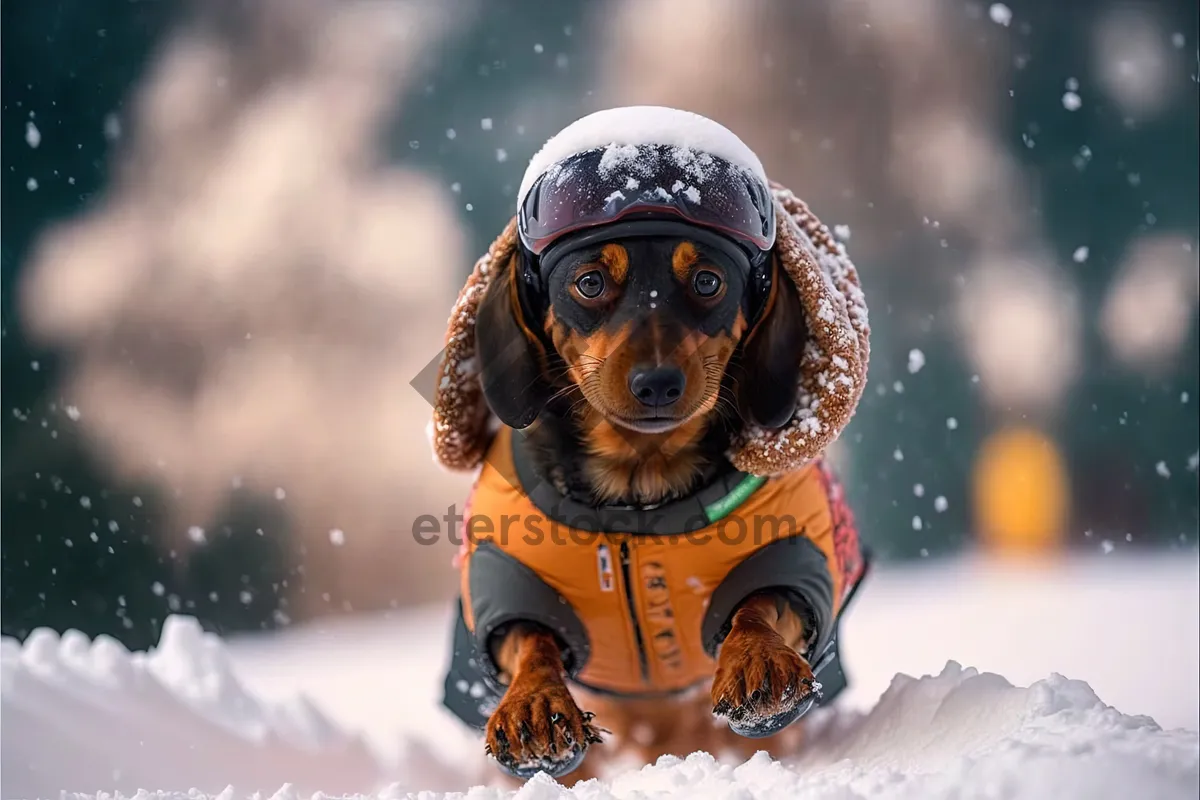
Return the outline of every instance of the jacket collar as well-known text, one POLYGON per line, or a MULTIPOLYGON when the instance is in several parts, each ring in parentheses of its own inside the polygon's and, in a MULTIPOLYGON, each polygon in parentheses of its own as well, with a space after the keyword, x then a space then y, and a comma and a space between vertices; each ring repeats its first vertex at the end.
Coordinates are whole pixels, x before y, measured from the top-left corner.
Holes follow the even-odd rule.
POLYGON ((535 507, 551 520, 576 530, 599 533, 625 533, 643 535, 685 534, 705 528, 733 512, 766 482, 767 478, 743 472, 724 461, 713 477, 702 487, 690 495, 652 507, 641 507, 610 504, 595 506, 561 494, 554 486, 538 477, 523 445, 525 433, 514 429, 510 438, 515 475, 521 490, 535 507))

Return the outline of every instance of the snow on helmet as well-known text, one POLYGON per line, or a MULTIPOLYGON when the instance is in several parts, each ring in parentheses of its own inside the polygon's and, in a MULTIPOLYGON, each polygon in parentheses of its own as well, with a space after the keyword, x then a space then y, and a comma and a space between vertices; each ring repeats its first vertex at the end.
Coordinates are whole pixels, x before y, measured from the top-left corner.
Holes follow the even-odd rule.
MULTIPOLYGON (((604 110, 579 119, 550 139, 529 163, 518 194, 518 233, 523 247, 536 257, 568 235, 618 222, 676 220, 723 235, 740 245, 752 263, 760 262, 776 241, 775 209, 769 185, 759 159, 735 134, 712 120, 690 112, 661 107, 639 106, 604 110)), ((631 226, 621 225, 622 236, 630 234, 631 226)))

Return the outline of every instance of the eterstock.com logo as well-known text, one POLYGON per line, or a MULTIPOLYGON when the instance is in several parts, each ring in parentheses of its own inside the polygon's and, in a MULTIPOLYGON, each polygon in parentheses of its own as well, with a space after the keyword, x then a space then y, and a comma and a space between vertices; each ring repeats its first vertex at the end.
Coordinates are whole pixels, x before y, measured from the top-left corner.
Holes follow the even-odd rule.
POLYGON ((712 523, 701 513, 681 524, 673 520, 672 530, 658 530, 667 526, 667 519, 651 510, 607 511, 603 514, 583 512, 560 519, 553 519, 541 514, 506 514, 495 518, 480 513, 465 517, 452 505, 443 517, 427 514, 417 517, 412 526, 413 540, 422 545, 435 545, 444 538, 456 546, 469 542, 492 541, 502 546, 519 541, 531 546, 572 544, 586 546, 598 543, 606 534, 599 529, 617 532, 624 530, 642 532, 664 543, 686 542, 693 545, 716 543, 726 546, 734 546, 752 542, 755 547, 802 533, 802 527, 792 515, 757 514, 728 516, 712 523))

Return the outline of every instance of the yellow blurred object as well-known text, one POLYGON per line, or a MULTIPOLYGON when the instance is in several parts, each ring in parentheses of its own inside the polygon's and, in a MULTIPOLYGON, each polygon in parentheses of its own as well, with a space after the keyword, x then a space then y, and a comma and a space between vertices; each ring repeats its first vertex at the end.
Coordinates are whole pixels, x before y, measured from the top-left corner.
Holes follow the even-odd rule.
POLYGON ((995 433, 985 441, 975 464, 974 475, 975 508, 979 535, 985 547, 1003 552, 1022 554, 1036 554, 1058 549, 1065 539, 1069 501, 1068 471, 1056 443, 1039 431, 1029 428, 1009 428, 995 433))

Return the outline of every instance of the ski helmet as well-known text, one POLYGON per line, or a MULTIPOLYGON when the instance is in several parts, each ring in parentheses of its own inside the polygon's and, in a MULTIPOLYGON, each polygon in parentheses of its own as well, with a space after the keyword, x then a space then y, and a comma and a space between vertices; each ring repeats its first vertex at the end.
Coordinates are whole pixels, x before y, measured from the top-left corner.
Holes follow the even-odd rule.
POLYGON ((540 262, 538 271, 544 278, 565 252, 600 241, 620 237, 687 233, 727 250, 736 250, 749 271, 762 266, 775 241, 776 223, 773 196, 759 160, 738 137, 714 121, 689 112, 659 107, 629 107, 597 112, 572 124, 547 142, 528 166, 518 197, 518 232, 522 248, 540 262))

